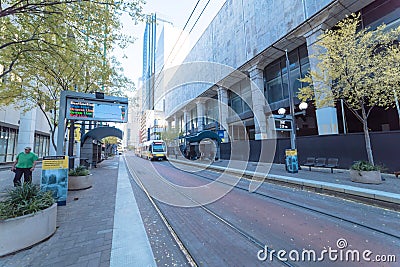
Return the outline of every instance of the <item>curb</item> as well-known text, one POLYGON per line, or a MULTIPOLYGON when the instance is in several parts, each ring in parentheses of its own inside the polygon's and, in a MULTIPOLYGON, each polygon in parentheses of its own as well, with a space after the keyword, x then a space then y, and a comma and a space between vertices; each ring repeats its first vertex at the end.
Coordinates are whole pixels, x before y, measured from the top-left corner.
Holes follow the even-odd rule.
MULTIPOLYGON (((336 193, 340 195, 348 195, 356 197, 358 199, 360 198, 371 201, 375 204, 385 204, 384 201, 388 204, 396 205, 400 204, 400 194, 392 193, 378 190, 361 188, 347 185, 342 185, 326 182, 321 182, 319 181, 292 177, 280 175, 258 173, 256 172, 246 170, 230 169, 223 167, 185 161, 173 159, 169 159, 169 161, 195 166, 218 171, 223 171, 232 174, 237 175, 237 174, 251 177, 264 178, 268 182, 292 185, 304 188, 313 188, 319 192, 324 191, 336 193)), ((386 207, 388 205, 382 205, 386 207)))

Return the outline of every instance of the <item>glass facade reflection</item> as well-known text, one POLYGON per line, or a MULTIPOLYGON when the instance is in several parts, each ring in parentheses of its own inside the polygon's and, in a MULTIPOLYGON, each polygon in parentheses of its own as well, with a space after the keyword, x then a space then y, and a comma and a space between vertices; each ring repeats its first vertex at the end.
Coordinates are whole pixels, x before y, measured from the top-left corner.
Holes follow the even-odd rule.
MULTIPOLYGON (((269 64, 264 71, 265 83, 265 96, 269 103, 274 103, 288 98, 287 73, 286 61, 286 57, 284 56, 269 64)), ((290 71, 290 83, 295 96, 301 87, 306 86, 300 82, 299 79, 305 76, 310 68, 306 44, 304 44, 289 53, 290 71)))
MULTIPOLYGON (((18 153, 23 151, 17 151, 18 137, 18 131, 17 129, 4 126, 0 126, 0 162, 14 162, 18 153)), ((34 146, 33 147, 33 152, 38 155, 39 158, 49 155, 50 141, 50 137, 47 135, 35 134, 34 146)))
POLYGON ((0 127, 0 162, 9 162, 14 161, 17 153, 16 148, 18 136, 18 131, 15 129, 7 127, 1 126, 0 127))

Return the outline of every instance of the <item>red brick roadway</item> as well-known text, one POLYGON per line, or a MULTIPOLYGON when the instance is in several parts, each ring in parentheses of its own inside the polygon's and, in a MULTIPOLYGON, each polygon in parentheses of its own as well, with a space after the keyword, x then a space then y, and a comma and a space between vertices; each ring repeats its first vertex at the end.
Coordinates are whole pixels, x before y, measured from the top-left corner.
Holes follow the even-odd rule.
MULTIPOLYGON (((234 189, 221 199, 208 205, 207 208, 251 236, 261 241, 270 248, 278 250, 283 249, 287 251, 294 250, 312 249, 319 253, 325 248, 337 249, 336 241, 343 237, 348 243, 347 249, 356 249, 360 251, 371 250, 374 254, 397 255, 400 250, 400 240, 365 228, 308 210, 241 190, 234 189)), ((158 202, 161 209, 185 245, 200 265, 209 266, 264 266, 272 263, 259 261, 256 254, 261 249, 201 208, 185 208, 172 206, 158 202)), ((337 216, 364 223, 368 226, 392 233, 398 233, 399 225, 399 213, 365 205, 303 191, 271 185, 264 185, 260 190, 266 194, 294 202, 298 204, 304 204, 337 216)), ((197 176, 184 172, 175 169, 165 162, 150 162, 133 156, 128 158, 128 163, 139 175, 141 180, 148 184, 156 171, 172 183, 193 187, 205 185, 207 181, 197 176)), ((292 265, 303 266, 369 266, 377 266, 378 263, 331 261, 326 257, 324 262, 296 262, 292 265)), ((378 266, 398 266, 398 262, 394 263, 378 264, 378 266)), ((218 175, 205 172, 201 175, 213 176, 218 175)), ((210 186, 210 195, 214 189, 210 186)), ((165 186, 159 181, 160 187, 165 186)), ((175 192, 178 198, 179 192, 175 192)))

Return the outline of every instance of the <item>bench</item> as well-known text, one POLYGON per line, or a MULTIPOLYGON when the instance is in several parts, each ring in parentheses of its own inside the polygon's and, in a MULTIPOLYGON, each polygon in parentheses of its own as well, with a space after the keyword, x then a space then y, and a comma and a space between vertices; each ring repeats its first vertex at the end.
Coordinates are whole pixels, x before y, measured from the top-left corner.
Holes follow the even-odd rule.
POLYGON ((311 171, 311 167, 318 167, 325 168, 329 168, 331 169, 331 173, 333 173, 333 169, 338 167, 338 158, 328 158, 328 160, 325 159, 327 158, 321 157, 316 158, 312 157, 307 157, 307 159, 303 166, 309 166, 309 171, 311 171))

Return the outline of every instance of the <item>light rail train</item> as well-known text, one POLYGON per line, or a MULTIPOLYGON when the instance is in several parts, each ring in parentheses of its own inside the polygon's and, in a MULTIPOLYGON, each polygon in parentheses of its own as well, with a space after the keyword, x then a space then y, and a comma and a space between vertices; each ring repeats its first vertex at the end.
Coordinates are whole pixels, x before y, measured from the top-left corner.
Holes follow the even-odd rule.
POLYGON ((145 158, 149 160, 167 160, 167 148, 166 143, 162 140, 151 140, 146 142, 145 142, 140 145, 139 148, 140 157, 145 158))

